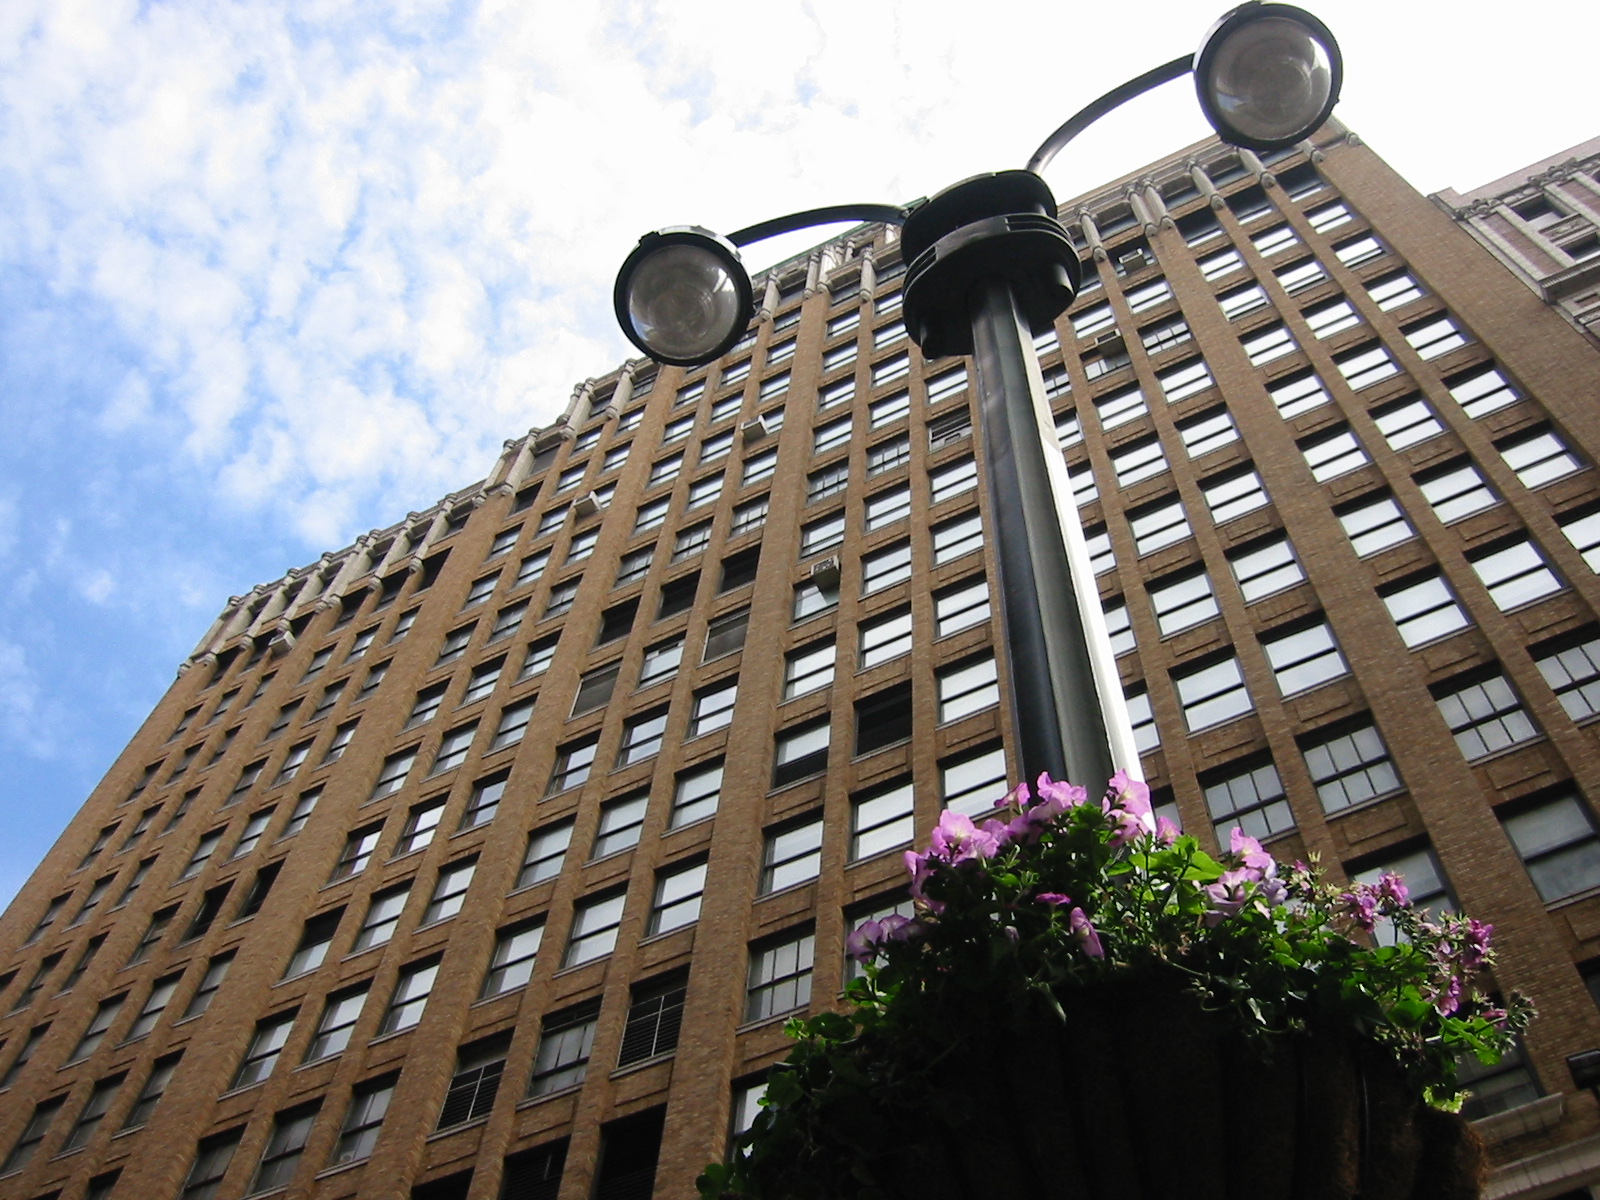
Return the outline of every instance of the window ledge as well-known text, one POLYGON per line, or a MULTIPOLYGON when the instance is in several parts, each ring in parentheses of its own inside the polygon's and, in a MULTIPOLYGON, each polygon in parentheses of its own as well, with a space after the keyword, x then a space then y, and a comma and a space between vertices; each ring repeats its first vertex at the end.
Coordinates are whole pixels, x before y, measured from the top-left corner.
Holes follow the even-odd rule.
POLYGON ((1472 1126, 1488 1145, 1493 1146, 1520 1136, 1552 1128, 1565 1117, 1565 1095, 1558 1093, 1471 1122, 1472 1126))
POLYGON ((440 1129, 428 1134, 424 1141, 429 1142, 442 1140, 461 1132, 469 1129, 486 1125, 489 1119, 487 1113, 486 1115, 440 1129))

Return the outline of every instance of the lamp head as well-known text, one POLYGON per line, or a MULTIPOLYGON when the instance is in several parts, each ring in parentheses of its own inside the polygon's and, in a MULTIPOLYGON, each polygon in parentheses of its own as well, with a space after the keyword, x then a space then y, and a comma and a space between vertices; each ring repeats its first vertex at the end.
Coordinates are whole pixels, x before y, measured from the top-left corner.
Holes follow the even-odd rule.
POLYGON ((732 346, 747 327, 754 313, 752 284, 733 243, 703 228, 683 225, 646 234, 622 264, 614 289, 614 308, 623 332, 634 345, 659 363, 692 368, 716 360, 732 346))
POLYGON ((1291 146, 1305 139, 1326 120, 1338 99, 1343 77, 1342 56, 1330 31, 1315 16, 1291 5, 1252 0, 1227 13, 1208 31, 1194 60, 1193 74, 1200 104, 1212 126, 1227 143, 1267 152, 1291 146))

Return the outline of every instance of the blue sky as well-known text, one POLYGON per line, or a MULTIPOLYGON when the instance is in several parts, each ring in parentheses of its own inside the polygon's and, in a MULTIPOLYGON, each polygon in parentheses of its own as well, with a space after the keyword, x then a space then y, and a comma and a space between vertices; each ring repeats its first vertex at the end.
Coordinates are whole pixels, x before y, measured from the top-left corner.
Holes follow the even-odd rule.
MULTIPOLYGON (((1125 78, 1192 48, 1214 13, 1191 2, 1149 0, 1139 8, 1145 47, 1083 6, 991 0, 977 11, 925 0, 814 0, 761 6, 720 2, 559 4, 452 0, 215 0, 9 0, 0 11, 0 631, 0 904, 6 904, 149 711, 225 600, 482 476, 505 439, 547 422, 582 378, 608 371, 627 355, 610 317, 611 274, 641 231, 687 221, 727 230, 785 210, 850 200, 903 201, 978 171, 1014 166, 1072 109, 1125 78)), ((1313 6, 1342 39, 1349 67, 1342 117, 1421 189, 1468 188, 1600 133, 1582 87, 1600 21, 1588 4, 1546 5, 1526 29, 1506 28, 1501 5, 1450 5, 1330 0, 1313 6)), ((1178 83, 1126 110, 1059 158, 1046 177, 1064 197, 1205 135, 1191 95, 1178 83)))

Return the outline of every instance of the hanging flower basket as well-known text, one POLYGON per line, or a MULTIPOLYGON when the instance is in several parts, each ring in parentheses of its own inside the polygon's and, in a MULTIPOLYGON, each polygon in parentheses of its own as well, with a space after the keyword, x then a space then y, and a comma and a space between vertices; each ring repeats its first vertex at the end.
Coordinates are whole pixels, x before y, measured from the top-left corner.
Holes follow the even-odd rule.
POLYGON ((1521 997, 1495 1007, 1474 986, 1491 957, 1488 926, 1453 914, 1435 920, 1413 910, 1399 878, 1338 889, 1302 864, 1284 873, 1254 840, 1237 833, 1221 861, 1152 816, 1144 786, 1119 775, 1098 803, 1078 788, 1041 778, 1035 798, 1023 785, 983 824, 946 812, 926 853, 907 852, 917 914, 868 922, 850 936, 850 949, 867 974, 849 988, 850 1010, 790 1022, 795 1049, 772 1073, 761 1112, 727 1163, 713 1164, 699 1182, 705 1200, 1208 1200, 1249 1195, 1269 1200, 1466 1200, 1481 1194, 1484 1150, 1455 1112, 1455 1058, 1467 1051, 1494 1062, 1533 1015, 1521 997), (1391 945, 1370 940, 1381 921, 1396 931, 1391 945))

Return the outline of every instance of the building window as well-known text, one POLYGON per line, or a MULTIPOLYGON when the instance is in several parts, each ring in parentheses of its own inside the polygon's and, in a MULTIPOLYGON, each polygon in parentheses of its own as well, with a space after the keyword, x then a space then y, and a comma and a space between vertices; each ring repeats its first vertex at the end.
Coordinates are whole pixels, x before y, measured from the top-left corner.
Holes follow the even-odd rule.
POLYGON ((586 738, 566 744, 558 749, 547 794, 553 794, 580 785, 588 780, 597 750, 598 736, 592 735, 586 738))
MULTIPOLYGON (((1191 537, 1192 531, 1180 500, 1174 497, 1129 511, 1128 517, 1137 553, 1142 556, 1191 537)), ((1103 527, 1097 531, 1085 530, 1086 540, 1089 544, 1091 557, 1096 562, 1096 574, 1101 574, 1115 565, 1109 537, 1103 527), (1103 540, 1103 549, 1096 555, 1095 536, 1103 540)))
POLYGON ((1181 317, 1172 317, 1143 327, 1139 332, 1142 344, 1147 354, 1156 355, 1190 341, 1192 334, 1186 320, 1181 317))
POLYGON ((1220 611, 1210 580, 1204 569, 1196 569, 1152 582, 1149 586, 1151 601, 1155 611, 1159 630, 1164 638, 1219 616, 1220 611))
POLYGON ((380 1036, 411 1028, 419 1023, 439 970, 439 957, 406 966, 401 971, 389 1005, 378 1031, 380 1036))
POLYGON ((587 672, 580 678, 570 716, 577 717, 605 706, 611 699, 620 670, 620 662, 612 662, 587 672))
POLYGON ((1158 437, 1153 436, 1127 445, 1111 453, 1111 462, 1118 486, 1123 489, 1168 471, 1168 465, 1158 437))
POLYGON ((1272 668, 1281 694, 1286 697, 1298 694, 1349 673, 1332 631, 1324 620, 1292 631, 1262 638, 1261 644, 1272 668))
POLYGON ((795 650, 785 656, 784 699, 792 699, 821 689, 830 685, 834 679, 836 653, 833 638, 795 650))
POLYGON ((1413 648, 1446 636, 1470 625, 1470 621, 1455 599, 1441 575, 1435 573, 1407 580, 1379 592, 1406 645, 1413 648))
POLYGON ((1373 798, 1397 791, 1401 785, 1400 778, 1377 729, 1367 718, 1354 723, 1343 725, 1332 731, 1320 731, 1300 744, 1308 772, 1316 789, 1324 811, 1331 814, 1373 798))
POLYGON ((1093 473, 1091 464, 1086 461, 1075 465, 1069 464, 1067 468, 1068 483, 1075 507, 1080 509, 1099 497, 1098 485, 1093 473))
POLYGON ((370 899, 365 917, 352 945, 352 953, 385 944, 390 940, 398 924, 409 895, 412 884, 408 881, 376 893, 370 899))
POLYGON ((650 937, 693 924, 698 920, 708 865, 702 860, 658 873, 647 932, 650 937))
POLYGON ((672 811, 668 827, 676 829, 713 816, 718 806, 723 775, 723 764, 720 760, 682 772, 676 778, 672 811))
POLYGON ((758 529, 765 523, 769 507, 769 497, 763 496, 735 508, 729 534, 730 538, 735 538, 758 529))
POLYGON ((350 1104, 331 1160, 332 1166, 369 1157, 375 1145, 394 1092, 397 1076, 389 1075, 358 1084, 353 1090, 350 1104))
POLYGON ((1361 390, 1400 373, 1399 368, 1385 348, 1378 343, 1371 343, 1337 356, 1335 363, 1351 390, 1361 390))
POLYGON ((1366 285, 1369 295, 1382 311, 1389 312, 1399 308, 1426 294, 1412 277, 1403 271, 1386 275, 1366 285))
POLYGON ((1228 557, 1236 582, 1247 604, 1253 603, 1294 586, 1306 578, 1287 538, 1281 534, 1230 552, 1228 557))
POLYGON ((966 514, 934 526, 932 531, 934 566, 940 566, 966 554, 981 550, 983 543, 983 532, 981 518, 976 509, 966 514))
POLYGON ((1004 750, 998 745, 940 763, 942 803, 946 809, 971 817, 976 817, 990 812, 997 801, 1009 791, 1004 750))
MULTIPOLYGON (((178 911, 178 905, 172 905, 153 913, 145 932, 139 943, 135 947, 126 965, 132 965, 145 959, 159 942, 178 911)), ((128 897, 125 891, 124 900, 128 897)), ((118 908, 123 905, 119 901, 118 908)))
POLYGON ((544 1019, 529 1089, 529 1096, 547 1095, 582 1083, 585 1078, 601 1002, 597 999, 546 1015, 544 1019))
POLYGON ((803 621, 812 616, 835 607, 838 602, 837 590, 824 588, 821 584, 807 580, 795 585, 792 617, 795 622, 803 621))
POLYGON ((672 561, 676 562, 701 553, 709 543, 711 535, 711 524, 709 521, 679 530, 675 538, 672 561))
MULTIPOLYGON (((77 1120, 58 1153, 64 1153, 82 1147, 91 1139, 113 1102, 126 1076, 119 1074, 97 1082, 77 1120)), ((32 1126, 32 1122, 13 1150, 12 1158, 21 1146, 32 1126)), ((12 1168, 9 1159, 4 1168, 0 1168, 0 1174, 12 1168)))
POLYGON ((1251 466, 1201 481, 1201 489, 1214 523, 1220 526, 1238 517, 1267 505, 1269 500, 1261 478, 1251 466))
POLYGON ((1353 433, 1346 428, 1299 443, 1300 448, 1315 480, 1320 483, 1342 476, 1367 464, 1370 460, 1353 433))
POLYGON ((479 666, 473 670, 469 678, 469 683, 460 703, 464 706, 477 702, 492 693, 498 681, 504 666, 505 658, 501 657, 479 666))
POLYGON ((584 899, 575 905, 573 921, 562 967, 571 967, 609 955, 614 950, 625 906, 626 891, 584 899))
POLYGON ((854 704, 855 720, 855 754, 859 756, 870 753, 889 745, 909 739, 912 729, 911 685, 905 682, 858 701, 854 704))
POLYGON ((910 652, 912 644, 912 614, 908 608, 862 624, 859 628, 860 642, 859 664, 863 669, 877 665, 910 652))
POLYGON ((304 1062, 317 1061, 340 1053, 348 1047, 356 1023, 366 1000, 370 984, 362 983, 356 987, 332 994, 327 998, 315 1032, 305 1054, 304 1062))
POLYGON ((254 1195, 286 1186, 294 1177, 320 1107, 321 1102, 276 1115, 272 1130, 248 1193, 254 1195))
POLYGON ((980 576, 954 584, 936 593, 934 599, 936 637, 944 637, 987 621, 991 613, 989 594, 986 579, 980 576))
MULTIPOLYGON (((743 462, 742 468, 741 487, 770 477, 775 473, 777 461, 777 450, 773 449, 746 458, 743 462)), ((660 517, 665 518, 665 504, 660 517)), ((844 434, 848 438, 848 428, 844 434)))
POLYGON ((1384 246, 1377 238, 1370 235, 1364 235, 1349 239, 1334 246, 1334 254, 1344 266, 1352 268, 1384 255, 1386 251, 1384 246))
POLYGON ((1484 552, 1470 553, 1467 558, 1496 605, 1503 612, 1510 611, 1563 589, 1564 585, 1545 561, 1540 551, 1530 540, 1520 539, 1484 552))
POLYGON ((518 682, 526 681, 544 672, 553 660, 559 639, 553 636, 530 644, 518 677, 518 682))
POLYGON ((1346 299, 1338 298, 1302 311, 1302 316, 1317 339, 1325 339, 1362 324, 1362 320, 1346 299))
POLYGON ((814 961, 814 934, 808 931, 802 934, 751 948, 745 1017, 745 1021, 755 1021, 808 1006, 810 1002, 812 973, 814 961))
POLYGON ((436 1129, 442 1130, 488 1116, 498 1092, 510 1043, 510 1031, 486 1037, 458 1049, 455 1071, 451 1079, 436 1129))
POLYGON ((689 726, 688 737, 695 738, 726 727, 731 723, 732 713, 736 701, 738 680, 734 677, 697 693, 694 699, 689 726))
POLYGON ((1397 502, 1388 494, 1357 502, 1352 506, 1335 510, 1342 526, 1358 556, 1364 558, 1414 537, 1415 533, 1397 502))
POLYGON ((1243 339, 1242 344, 1250 364, 1259 367, 1292 353, 1298 349, 1296 342, 1286 327, 1281 324, 1275 324, 1258 333, 1243 339))
POLYGON ((232 951, 212 958, 179 1020, 187 1021, 205 1013, 225 979, 234 958, 232 951))
POLYGON ((698 571, 662 584, 656 619, 663 619, 684 612, 693 607, 699 584, 700 576, 698 571))
POLYGON ((630 991, 631 1000, 619 1054, 618 1067, 624 1066, 673 1052, 678 1044, 687 989, 687 972, 681 970, 660 979, 636 985, 630 991))
MULTIPOLYGON (((670 507, 670 497, 664 497, 639 506, 636 512, 636 518, 632 533, 635 535, 658 527, 664 523, 670 507)), ((775 463, 775 453, 773 459, 775 463)))
POLYGON ((475 856, 447 864, 441 869, 431 898, 423 913, 419 926, 426 926, 457 915, 463 906, 465 896, 474 875, 477 860, 475 856))
POLYGON ((910 842, 914 834, 914 794, 911 782, 907 780, 852 798, 850 861, 857 861, 887 852, 910 842))
POLYGON ((1414 396, 1375 410, 1370 414, 1392 450, 1399 451, 1443 433, 1444 428, 1425 401, 1414 396))
POLYGON ((1299 239, 1288 225, 1279 225, 1254 235, 1251 240, 1258 253, 1264 256, 1269 256, 1299 244, 1299 239))
POLYGON ((800 553, 802 558, 826 551, 842 543, 844 539, 845 525, 845 515, 842 510, 829 516, 802 526, 800 553))
POLYGON ((573 831, 573 822, 568 820, 536 829, 530 835, 528 845, 516 885, 520 889, 557 876, 561 871, 573 831))
POLYGON ((599 822, 590 858, 596 860, 632 848, 638 843, 648 807, 649 792, 641 791, 608 802, 601 807, 599 822))
POLYGON ((1435 700, 1463 755, 1469 761, 1476 761, 1538 736, 1538 731, 1505 674, 1495 673, 1486 676, 1448 681, 1432 689, 1435 700))
POLYGON ((1240 435, 1231 415, 1226 409, 1218 408, 1179 423, 1177 427, 1185 449, 1190 458, 1197 458, 1238 440, 1240 435))
POLYGON ((1188 731, 1195 732, 1232 720, 1251 711, 1253 707, 1237 659, 1231 655, 1172 675, 1188 731))
POLYGON ((314 916, 306 921, 299 941, 287 964, 282 978, 286 979, 303 975, 320 967, 334 938, 344 910, 340 908, 314 916))
POLYGON ((1326 272, 1320 263, 1314 259, 1308 258, 1276 270, 1274 274, 1279 284, 1287 295, 1293 296, 1317 286, 1327 279, 1326 272))
POLYGON ((224 830, 218 829, 207 832, 201 837, 186 866, 179 876, 179 880, 191 879, 199 874, 220 843, 224 830))
POLYGON ((1235 271, 1243 269, 1243 261, 1237 250, 1229 248, 1206 256, 1198 260, 1197 264, 1204 279, 1214 282, 1227 276, 1235 271))
POLYGON ((377 845, 382 829, 381 823, 366 826, 351 832, 347 837, 340 855, 330 875, 330 882, 357 874, 366 868, 377 845))
POLYGON ((998 705, 999 693, 996 661, 991 653, 941 669, 936 676, 940 723, 948 723, 998 705))
POLYGON ((1103 431, 1109 432, 1133 421, 1146 414, 1147 406, 1142 392, 1135 386, 1099 397, 1094 401, 1096 414, 1103 431))
POLYGON ((807 478, 807 501, 813 502, 844 491, 848 483, 849 475, 849 462, 847 458, 830 464, 810 473, 807 478))
POLYGON ((269 1077, 288 1037, 296 1016, 295 1010, 258 1022, 251 1041, 230 1086, 230 1090, 251 1086, 269 1077))
MULTIPOLYGON (((867 473, 869 477, 889 472, 904 466, 910 461, 910 444, 908 435, 899 435, 879 442, 868 447, 867 454, 867 473)), ((947 421, 949 417, 930 423, 930 441, 934 436, 940 421, 947 421)), ((965 419, 965 410, 955 416, 965 419)), ((944 443, 937 443, 933 448, 937 449, 944 443)))
POLYGON ((127 1044, 148 1035, 159 1022, 175 991, 181 978, 181 972, 157 980, 153 983, 145 1004, 123 1037, 122 1043, 127 1044))
POLYGON ((417 756, 417 749, 414 747, 388 756, 385 760, 368 801, 381 798, 398 792, 404 785, 417 756))
POLYGON ((1600 887, 1600 844, 1589 809, 1577 795, 1568 793, 1501 815, 1502 823, 1543 900, 1550 903, 1600 887))
POLYGON ((1197 357, 1188 360, 1158 373, 1158 380, 1167 401, 1173 405, 1213 386, 1214 382, 1208 367, 1204 360, 1197 357))
POLYGON ((683 455, 679 453, 657 461, 652 466, 646 484, 647 488, 670 482, 675 479, 680 472, 683 462, 683 455))
POLYGON ((684 635, 680 635, 647 647, 644 652, 639 681, 641 687, 659 682, 676 674, 681 664, 684 645, 684 635))
POLYGON ((977 483, 977 471, 974 459, 964 458, 930 472, 930 503, 934 505, 973 490, 977 483))
POLYGON ((820 816, 767 832, 759 894, 764 895, 815 879, 820 869, 823 821, 820 816))
POLYGON ((742 608, 712 619, 708 625, 702 661, 707 662, 737 652, 743 648, 749 623, 749 608, 742 608))
POLYGON ((530 979, 542 941, 544 922, 542 917, 500 930, 480 995, 482 999, 504 994, 524 987, 530 979))
POLYGON ((456 768, 466 759, 477 730, 477 722, 448 731, 443 737, 430 774, 437 775, 456 768))
POLYGON ((1262 292, 1260 283, 1248 283, 1240 288, 1235 288, 1231 291, 1224 291, 1216 300, 1222 307, 1222 315, 1232 322, 1267 306, 1267 293, 1262 292))
POLYGON ((513 583, 513 587, 521 587, 535 582, 543 573, 548 564, 550 555, 548 549, 524 557, 519 565, 518 571, 513 583))
POLYGON ((1440 521, 1449 524, 1495 505, 1500 501, 1475 466, 1464 460, 1416 477, 1418 487, 1440 521))
POLYGON ((1288 420, 1315 409, 1329 402, 1329 397, 1320 379, 1314 372, 1304 371, 1287 377, 1270 385, 1268 391, 1281 417, 1288 420))
POLYGON ((779 732, 775 740, 773 787, 780 787, 826 770, 829 746, 829 721, 824 719, 779 732))
POLYGON ((1571 719, 1575 721, 1582 721, 1600 711, 1600 640, 1591 628, 1579 634, 1579 640, 1537 648, 1534 652, 1535 663, 1571 719))
POLYGON ((869 427, 875 430, 906 417, 910 410, 910 397, 908 392, 900 391, 882 400, 873 403, 869 408, 869 427))
POLYGON ((909 486, 899 486, 868 497, 865 507, 865 529, 870 532, 909 517, 911 506, 909 486))
POLYGON ((1423 360, 1431 360, 1469 343, 1470 339, 1463 334, 1448 315, 1440 315, 1402 328, 1402 332, 1408 342, 1423 360))
POLYGON ((1521 397, 1495 366, 1485 366, 1446 381, 1451 394, 1470 418, 1477 419, 1517 402, 1521 397))
POLYGON ((179 1200, 211 1200, 219 1194, 221 1184, 243 1134, 242 1127, 201 1140, 197 1148, 196 1157, 186 1178, 179 1200))
POLYGON ((1238 826, 1248 837, 1265 838, 1295 828, 1295 823, 1277 771, 1270 760, 1256 760, 1247 764, 1234 764, 1201 777, 1203 792, 1219 842, 1225 846, 1229 843, 1228 830, 1238 826))
POLYGON ((432 720, 437 714, 442 705, 444 697, 449 685, 447 681, 422 689, 418 694, 404 728, 413 728, 432 720))
POLYGON ((862 560, 862 595, 869 595, 912 578, 911 550, 909 541, 900 541, 874 553, 864 556, 862 560))
POLYGON ((1505 462, 1516 474, 1520 482, 1529 489, 1535 489, 1579 471, 1584 465, 1553 430, 1547 427, 1527 433, 1522 433, 1497 443, 1497 448, 1505 462))

